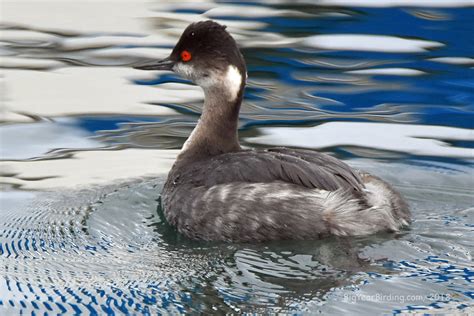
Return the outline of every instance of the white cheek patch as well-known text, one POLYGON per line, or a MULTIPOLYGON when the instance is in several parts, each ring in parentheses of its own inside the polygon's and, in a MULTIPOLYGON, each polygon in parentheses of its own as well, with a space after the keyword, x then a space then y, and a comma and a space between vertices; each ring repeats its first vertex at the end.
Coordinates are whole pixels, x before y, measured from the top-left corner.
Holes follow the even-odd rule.
POLYGON ((192 65, 183 63, 182 62, 178 62, 173 68, 173 71, 179 74, 188 79, 191 79, 194 72, 194 69, 192 65))
POLYGON ((227 70, 225 77, 225 85, 229 92, 229 97, 230 101, 234 101, 236 98, 241 87, 242 81, 242 76, 239 71, 235 66, 231 65, 230 65, 227 70))

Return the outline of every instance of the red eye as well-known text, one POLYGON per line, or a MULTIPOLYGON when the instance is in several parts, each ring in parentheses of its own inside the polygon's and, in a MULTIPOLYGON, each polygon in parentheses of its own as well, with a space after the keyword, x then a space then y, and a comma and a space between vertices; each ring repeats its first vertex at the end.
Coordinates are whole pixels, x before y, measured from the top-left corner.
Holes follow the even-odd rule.
POLYGON ((190 52, 186 50, 185 50, 181 52, 181 59, 185 62, 190 61, 192 58, 192 56, 190 52))

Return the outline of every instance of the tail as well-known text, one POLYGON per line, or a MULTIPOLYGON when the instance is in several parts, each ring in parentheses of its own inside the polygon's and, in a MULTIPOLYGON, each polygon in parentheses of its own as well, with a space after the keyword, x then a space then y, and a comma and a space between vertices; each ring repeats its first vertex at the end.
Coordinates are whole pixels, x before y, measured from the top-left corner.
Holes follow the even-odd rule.
POLYGON ((368 174, 361 174, 365 187, 364 194, 360 198, 352 194, 352 192, 339 190, 333 192, 329 192, 324 202, 323 213, 323 217, 327 224, 331 233, 340 236, 350 236, 367 235, 382 231, 390 231, 395 232, 410 224, 410 212, 407 204, 402 198, 399 193, 392 188, 384 181, 368 174))

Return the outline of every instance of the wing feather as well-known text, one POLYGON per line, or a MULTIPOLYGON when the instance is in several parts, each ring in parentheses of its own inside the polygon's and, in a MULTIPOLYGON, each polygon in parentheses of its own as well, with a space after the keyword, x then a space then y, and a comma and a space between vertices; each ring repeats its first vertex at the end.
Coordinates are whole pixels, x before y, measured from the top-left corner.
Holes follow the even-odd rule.
POLYGON ((191 182, 195 185, 210 187, 215 185, 235 182, 262 183, 281 181, 298 185, 307 188, 314 188, 329 191, 334 191, 342 188, 357 191, 361 191, 364 187, 358 174, 343 162, 328 155, 312 151, 281 148, 274 148, 266 150, 252 150, 222 154, 201 162, 196 162, 177 169, 172 177, 181 177, 180 181, 191 182))

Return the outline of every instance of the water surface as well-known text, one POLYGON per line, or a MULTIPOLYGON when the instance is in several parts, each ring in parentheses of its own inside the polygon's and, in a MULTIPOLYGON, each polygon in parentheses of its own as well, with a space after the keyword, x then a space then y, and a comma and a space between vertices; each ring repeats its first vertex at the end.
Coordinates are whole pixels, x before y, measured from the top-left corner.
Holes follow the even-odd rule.
POLYGON ((413 311, 447 313, 473 311, 474 176, 473 171, 474 73, 473 10, 471 1, 349 1, 327 0, 315 5, 312 1, 212 2, 168 2, 112 1, 93 2, 3 1, 0 35, 1 96, 0 165, 2 187, 0 215, 0 314, 114 313, 259 312, 354 314, 403 313, 413 311), (319 241, 234 244, 192 242, 176 234, 160 216, 158 199, 167 171, 200 115, 203 91, 171 73, 136 71, 130 66, 145 59, 166 57, 187 23, 209 18, 226 24, 239 43, 248 65, 248 82, 240 122, 240 142, 245 147, 289 146, 322 150, 385 179, 401 191, 411 205, 414 221, 407 231, 350 239, 331 238, 319 241))

